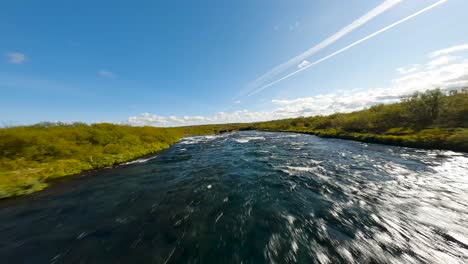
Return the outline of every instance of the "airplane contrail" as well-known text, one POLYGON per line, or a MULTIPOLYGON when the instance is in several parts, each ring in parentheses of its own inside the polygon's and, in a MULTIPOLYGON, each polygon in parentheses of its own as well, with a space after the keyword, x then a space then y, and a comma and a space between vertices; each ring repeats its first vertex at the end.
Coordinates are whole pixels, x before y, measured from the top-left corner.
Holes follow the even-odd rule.
POLYGON ((277 66, 271 70, 261 76, 248 85, 250 87, 257 87, 263 82, 274 77, 290 67, 295 65, 299 63, 308 57, 314 54, 333 43, 340 39, 344 36, 368 22, 370 20, 376 17, 394 6, 404 0, 385 0, 385 1, 359 18, 354 21, 323 41, 311 48, 291 59, 284 63, 277 66))
POLYGON ((304 66, 301 68, 281 78, 261 87, 248 95, 249 96, 256 94, 273 85, 294 75, 302 71, 303 71, 312 66, 318 64, 347 50, 361 43, 382 33, 404 22, 413 18, 434 8, 448 1, 449 0, 441 0, 408 16, 398 21, 375 32, 345 47, 322 58, 304 66))

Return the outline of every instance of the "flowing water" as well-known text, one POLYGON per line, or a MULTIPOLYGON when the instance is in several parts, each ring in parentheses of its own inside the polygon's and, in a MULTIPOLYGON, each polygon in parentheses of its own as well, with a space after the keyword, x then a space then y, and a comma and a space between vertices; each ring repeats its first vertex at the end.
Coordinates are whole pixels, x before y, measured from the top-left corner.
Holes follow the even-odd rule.
POLYGON ((468 155, 456 152, 413 149, 333 139, 324 139, 308 135, 249 131, 224 135, 186 138, 153 158, 138 160, 115 168, 98 171, 57 183, 46 190, 32 195, 0 202, 0 263, 468 263, 468 155))

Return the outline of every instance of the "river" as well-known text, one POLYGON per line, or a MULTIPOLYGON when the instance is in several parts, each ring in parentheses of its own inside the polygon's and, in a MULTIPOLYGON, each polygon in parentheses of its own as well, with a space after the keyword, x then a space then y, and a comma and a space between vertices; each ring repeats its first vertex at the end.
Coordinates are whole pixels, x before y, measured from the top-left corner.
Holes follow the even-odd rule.
POLYGON ((449 151, 427 150, 363 143, 298 134, 247 131, 237 133, 185 138, 170 148, 153 157, 137 160, 117 167, 88 173, 56 183, 42 192, 0 202, 0 262, 5 263, 464 263, 468 262, 468 155, 449 151))

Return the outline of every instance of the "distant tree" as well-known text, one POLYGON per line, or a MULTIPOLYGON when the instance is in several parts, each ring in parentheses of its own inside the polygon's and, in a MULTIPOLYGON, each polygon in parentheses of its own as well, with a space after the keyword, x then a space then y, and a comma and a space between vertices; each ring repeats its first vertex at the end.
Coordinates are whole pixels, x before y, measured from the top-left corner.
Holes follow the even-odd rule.
POLYGON ((455 94, 457 95, 448 96, 444 98, 442 105, 441 111, 439 114, 439 125, 446 127, 468 127, 468 94, 455 94))
POLYGON ((429 126, 433 124, 437 121, 442 105, 442 99, 445 95, 438 88, 433 90, 429 90, 425 92, 417 92, 407 98, 403 100, 406 112, 413 126, 420 127, 424 127, 429 126))

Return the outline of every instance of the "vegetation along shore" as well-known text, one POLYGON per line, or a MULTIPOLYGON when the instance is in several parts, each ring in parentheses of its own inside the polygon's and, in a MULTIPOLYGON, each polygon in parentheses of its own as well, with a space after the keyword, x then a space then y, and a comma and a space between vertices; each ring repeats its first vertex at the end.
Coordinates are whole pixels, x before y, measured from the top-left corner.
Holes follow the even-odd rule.
POLYGON ((305 117, 265 122, 255 124, 255 128, 260 130, 294 132, 311 134, 323 137, 329 137, 356 140, 364 142, 433 149, 443 149, 468 152, 468 94, 460 94, 445 96, 440 90, 436 89, 420 93, 416 93, 398 103, 386 105, 376 105, 364 110, 348 113, 338 113, 326 116, 305 117))
POLYGON ((305 117, 246 124, 205 125, 173 128, 136 127, 103 123, 90 125, 79 123, 70 124, 56 123, 43 123, 35 125, 4 128, 0 129, 0 199, 26 194, 44 189, 55 179, 91 170, 112 166, 165 149, 186 136, 214 134, 238 130, 253 129, 269 131, 306 133, 320 136, 413 147, 443 149, 468 152, 468 94, 445 96, 438 90, 430 90, 423 93, 416 93, 399 103, 373 106, 367 109, 350 113, 339 113, 326 116, 305 117))
POLYGON ((243 126, 239 124, 219 125, 206 125, 190 127, 167 128, 145 127, 136 127, 103 123, 90 125, 79 123, 70 124, 54 123, 42 123, 37 125, 13 127, 0 129, 0 198, 6 198, 30 193, 44 189, 55 179, 91 170, 103 168, 126 162, 142 156, 152 154, 167 148, 178 141, 183 137, 198 135, 215 134, 222 130, 229 131, 243 126))

